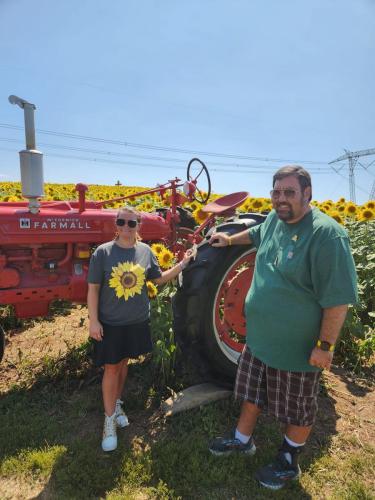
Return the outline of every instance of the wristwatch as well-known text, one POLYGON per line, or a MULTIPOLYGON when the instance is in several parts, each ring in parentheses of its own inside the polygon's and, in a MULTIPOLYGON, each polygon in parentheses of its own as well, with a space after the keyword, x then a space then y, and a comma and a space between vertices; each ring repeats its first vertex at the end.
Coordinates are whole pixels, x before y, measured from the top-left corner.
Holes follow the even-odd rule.
POLYGON ((333 352, 335 347, 335 344, 332 344, 327 341, 324 341, 318 340, 316 346, 322 350, 328 352, 333 352))

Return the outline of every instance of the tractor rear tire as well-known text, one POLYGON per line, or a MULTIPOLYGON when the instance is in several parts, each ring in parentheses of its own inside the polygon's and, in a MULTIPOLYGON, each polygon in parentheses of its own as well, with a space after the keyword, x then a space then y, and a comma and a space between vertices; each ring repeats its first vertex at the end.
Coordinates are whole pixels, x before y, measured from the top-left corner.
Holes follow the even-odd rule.
POLYGON ((236 374, 238 360, 246 339, 246 327, 244 315, 244 301, 251 282, 254 266, 256 247, 238 246, 232 249, 225 259, 219 262, 209 281, 207 297, 202 326, 202 331, 206 348, 207 356, 214 371, 226 378, 234 379, 236 374), (228 316, 227 312, 233 310, 235 318, 228 316), (228 293, 233 301, 228 304, 228 293), (241 273, 246 273, 241 280, 241 273))

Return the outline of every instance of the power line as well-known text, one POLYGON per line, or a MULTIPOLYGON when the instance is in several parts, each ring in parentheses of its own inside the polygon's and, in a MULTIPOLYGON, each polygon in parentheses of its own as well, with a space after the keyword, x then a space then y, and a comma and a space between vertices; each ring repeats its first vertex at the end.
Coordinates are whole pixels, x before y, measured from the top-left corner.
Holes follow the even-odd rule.
MULTIPOLYGON (((156 168, 160 169, 161 165, 148 164, 144 164, 136 162, 124 162, 113 160, 106 159, 90 158, 72 155, 65 155, 53 153, 48 155, 53 157, 76 160, 93 162, 98 164, 102 163, 106 163, 124 166, 134 166, 146 168, 156 168)), ((242 174, 246 173, 257 174, 270 174, 270 170, 243 170, 239 171, 238 169, 227 169, 211 168, 210 166, 210 171, 214 172, 223 173, 233 173, 242 174)), ((168 165, 162 167, 175 170, 186 170, 186 167, 180 166, 172 166, 168 165)), ((0 148, 0 150, 4 151, 15 152, 11 149, 5 148, 0 148)), ((319 172, 316 174, 330 174, 330 171, 319 172)))
MULTIPOLYGON (((59 132, 41 129, 36 129, 37 132, 42 134, 87 141, 97 142, 136 148, 141 149, 145 149, 165 151, 190 154, 194 155, 198 154, 208 156, 247 160, 251 160, 269 162, 281 162, 328 165, 326 162, 311 160, 295 160, 276 158, 270 158, 250 156, 230 154, 192 150, 171 147, 159 146, 116 140, 106 139, 95 137, 59 132)), ((24 130, 21 126, 0 123, 0 127, 15 130, 24 130)))
MULTIPOLYGON (((162 157, 124 153, 93 149, 61 145, 39 142, 39 146, 49 147, 59 149, 89 153, 95 154, 99 154, 117 157, 127 157, 147 160, 151 160, 184 163, 186 164, 187 159, 162 157)), ((228 167, 245 168, 260 168, 274 170, 274 165, 266 165, 242 164, 232 163, 210 162, 210 166, 212 165, 228 167)), ((310 167, 308 171, 314 172, 326 170, 331 172, 331 167, 327 166, 328 167, 310 167)), ((21 143, 21 140, 10 138, 0 138, 1 143, 2 142, 21 143)))

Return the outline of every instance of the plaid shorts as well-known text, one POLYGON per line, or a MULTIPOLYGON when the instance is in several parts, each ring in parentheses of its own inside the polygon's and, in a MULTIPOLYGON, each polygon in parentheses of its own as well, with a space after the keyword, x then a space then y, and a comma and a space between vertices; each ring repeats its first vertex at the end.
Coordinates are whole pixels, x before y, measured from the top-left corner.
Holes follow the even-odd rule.
POLYGON ((321 372, 299 372, 287 371, 271 368, 253 356, 249 349, 245 346, 239 360, 234 392, 236 399, 246 400, 265 410, 282 422, 299 426, 309 426, 314 423, 317 411, 317 397, 319 390, 319 381, 321 372))

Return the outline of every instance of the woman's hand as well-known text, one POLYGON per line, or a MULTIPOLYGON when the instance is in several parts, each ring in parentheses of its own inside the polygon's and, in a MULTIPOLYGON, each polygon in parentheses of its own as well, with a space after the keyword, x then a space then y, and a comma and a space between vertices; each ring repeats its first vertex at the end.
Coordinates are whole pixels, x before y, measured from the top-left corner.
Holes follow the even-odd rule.
POLYGON ((89 326, 89 336, 94 339, 98 341, 102 341, 103 337, 103 328, 100 322, 98 321, 91 321, 90 319, 89 326))
POLYGON ((181 261, 180 262, 181 268, 184 269, 186 268, 192 257, 193 258, 194 258, 196 254, 196 247, 194 248, 188 249, 185 253, 181 261))

